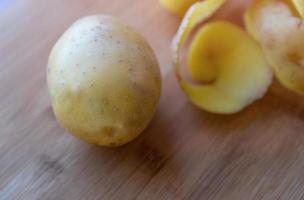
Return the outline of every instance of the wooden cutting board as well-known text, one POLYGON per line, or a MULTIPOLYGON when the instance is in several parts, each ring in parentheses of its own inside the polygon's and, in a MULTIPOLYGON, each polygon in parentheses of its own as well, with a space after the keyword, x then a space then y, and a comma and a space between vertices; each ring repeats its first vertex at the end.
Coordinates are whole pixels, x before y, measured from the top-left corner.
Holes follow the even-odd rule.
MULTIPOLYGON (((45 200, 142 199, 221 199, 225 200, 272 199, 304 199, 304 98, 287 91, 275 81, 266 96, 238 114, 224 116, 209 114, 196 108, 190 104, 179 88, 171 69, 170 42, 181 19, 162 10, 156 0, 0 0, 0 180, 0 200, 45 200), (155 118, 143 135, 133 142, 120 148, 102 148, 87 144, 73 137, 60 127, 53 116, 46 87, 45 74, 48 55, 53 44, 64 30, 77 18, 95 13, 104 13, 119 16, 141 33, 149 42, 156 53, 160 63, 163 77, 163 92, 155 118)), ((240 14, 248 0, 230 0, 230 4, 219 15, 233 19, 240 23, 240 14)))

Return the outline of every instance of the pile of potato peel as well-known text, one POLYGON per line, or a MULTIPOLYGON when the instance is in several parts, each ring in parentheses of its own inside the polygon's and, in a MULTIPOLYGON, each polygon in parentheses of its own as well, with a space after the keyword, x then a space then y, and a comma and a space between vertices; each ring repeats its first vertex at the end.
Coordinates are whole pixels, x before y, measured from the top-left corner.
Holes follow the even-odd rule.
POLYGON ((192 103, 200 108, 210 112, 222 114, 229 114, 238 112, 256 100, 264 96, 272 81, 273 73, 283 86, 299 94, 304 94, 304 1, 300 0, 255 0, 246 10, 244 16, 246 30, 228 21, 217 20, 209 22, 204 22, 215 13, 226 3, 226 0, 217 0, 191 1, 192 5, 181 0, 160 0, 163 6, 179 15, 185 14, 172 44, 174 67, 179 84, 192 103), (199 27, 189 45, 187 57, 187 61, 189 76, 194 81, 189 81, 183 78, 181 71, 182 59, 181 50, 192 33, 199 25, 199 27))

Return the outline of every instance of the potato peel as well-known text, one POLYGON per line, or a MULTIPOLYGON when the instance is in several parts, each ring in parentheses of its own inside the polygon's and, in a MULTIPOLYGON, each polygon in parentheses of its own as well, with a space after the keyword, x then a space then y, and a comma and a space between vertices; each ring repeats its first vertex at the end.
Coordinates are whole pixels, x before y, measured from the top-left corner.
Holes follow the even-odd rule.
POLYGON ((304 53, 303 49, 304 45, 304 21, 300 16, 301 14, 301 1, 294 5, 298 10, 300 15, 294 14, 293 9, 289 4, 283 1, 275 0, 257 0, 246 10, 245 19, 247 29, 261 45, 265 55, 269 63, 272 67, 278 80, 286 87, 291 90, 303 95, 304 93, 304 53))
POLYGON ((160 0, 160 3, 163 7, 171 12, 176 14, 182 17, 186 12, 190 6, 194 3, 200 1, 198 0, 160 0))
POLYGON ((189 9, 185 15, 177 32, 173 40, 172 45, 174 56, 174 61, 178 61, 177 56, 178 56, 178 52, 188 36, 192 30, 196 26, 201 22, 205 20, 212 15, 224 4, 226 0, 206 0, 206 1, 193 4, 189 9))
POLYGON ((181 65, 181 49, 187 39, 194 28, 217 11, 225 2, 224 0, 207 0, 195 4, 188 10, 174 39, 172 44, 175 70, 178 81, 181 87, 193 104, 207 111, 222 114, 228 114, 238 112, 257 99, 263 96, 271 82, 272 78, 272 72, 263 56, 261 49, 258 44, 251 37, 238 27, 228 22, 219 21, 208 23, 202 26, 192 41, 190 46, 188 66, 192 80, 207 82, 212 81, 211 83, 199 84, 195 84, 188 81, 183 78, 180 71, 181 65))
POLYGON ((294 4, 294 5, 302 18, 304 18, 304 1, 302 0, 292 0, 294 4))

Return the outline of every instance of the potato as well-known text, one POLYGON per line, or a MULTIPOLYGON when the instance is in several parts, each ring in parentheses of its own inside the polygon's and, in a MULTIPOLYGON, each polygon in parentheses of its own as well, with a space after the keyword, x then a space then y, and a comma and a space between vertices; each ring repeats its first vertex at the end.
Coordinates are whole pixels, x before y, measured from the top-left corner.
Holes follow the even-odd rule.
POLYGON ((49 59, 47 76, 49 92, 51 97, 53 110, 57 119, 61 125, 74 135, 88 142, 104 146, 117 146, 125 144, 137 137, 146 127, 153 116, 160 97, 161 85, 161 76, 157 60, 152 50, 145 40, 136 32, 118 19, 110 16, 101 15, 85 17, 75 22, 61 37, 52 49, 49 59))

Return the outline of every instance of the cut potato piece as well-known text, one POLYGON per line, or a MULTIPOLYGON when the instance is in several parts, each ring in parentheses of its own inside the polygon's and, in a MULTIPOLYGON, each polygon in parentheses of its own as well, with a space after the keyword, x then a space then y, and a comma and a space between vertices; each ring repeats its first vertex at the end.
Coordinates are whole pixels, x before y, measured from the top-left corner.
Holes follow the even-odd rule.
POLYGON ((262 54, 262 51, 258 44, 245 32, 235 25, 222 21, 211 22, 205 25, 200 29, 191 43, 188 55, 188 67, 192 80, 204 82, 200 84, 192 83, 184 79, 181 75, 180 69, 181 65, 180 50, 190 33, 196 26, 214 13, 225 1, 221 0, 206 0, 206 1, 194 4, 187 13, 173 42, 174 63, 176 69, 176 73, 180 86, 192 102, 197 106, 207 111, 215 113, 226 114, 238 112, 255 100, 263 96, 271 82, 272 78, 272 72, 262 54))
POLYGON ((300 94, 304 94, 304 21, 299 16, 294 14, 288 4, 282 1, 276 0, 257 0, 247 11, 245 17, 247 29, 257 40, 261 45, 268 61, 273 68, 278 79, 284 86, 300 94))

